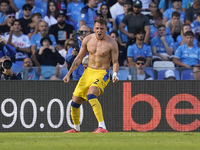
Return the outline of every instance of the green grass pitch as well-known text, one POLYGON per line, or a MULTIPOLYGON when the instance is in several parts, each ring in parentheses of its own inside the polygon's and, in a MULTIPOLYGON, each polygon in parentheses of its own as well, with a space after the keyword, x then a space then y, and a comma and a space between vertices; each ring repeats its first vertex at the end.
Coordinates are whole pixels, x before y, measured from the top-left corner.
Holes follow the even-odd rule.
POLYGON ((0 150, 200 150, 200 133, 188 132, 113 132, 102 134, 96 134, 87 132, 77 133, 70 133, 46 132, 24 132, 22 133, 9 132, 5 133, 0 133, 0 150))

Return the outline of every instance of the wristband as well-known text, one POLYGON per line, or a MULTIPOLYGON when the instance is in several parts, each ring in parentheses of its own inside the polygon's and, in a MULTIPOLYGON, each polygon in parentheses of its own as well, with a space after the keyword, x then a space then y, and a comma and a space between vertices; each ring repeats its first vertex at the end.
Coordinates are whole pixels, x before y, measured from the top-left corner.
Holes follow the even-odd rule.
POLYGON ((118 81, 119 79, 117 76, 117 72, 114 72, 113 75, 113 79, 115 76, 118 81))

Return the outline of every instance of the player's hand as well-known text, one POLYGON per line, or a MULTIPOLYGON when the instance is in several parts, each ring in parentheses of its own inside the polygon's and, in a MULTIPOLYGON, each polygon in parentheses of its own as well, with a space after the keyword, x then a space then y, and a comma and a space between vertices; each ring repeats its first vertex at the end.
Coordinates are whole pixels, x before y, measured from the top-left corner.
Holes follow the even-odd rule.
POLYGON ((113 79, 113 83, 114 83, 118 82, 119 78, 117 77, 117 73, 115 71, 113 74, 112 81, 113 79))
POLYGON ((70 79, 70 75, 67 74, 63 79, 64 83, 68 83, 70 79))

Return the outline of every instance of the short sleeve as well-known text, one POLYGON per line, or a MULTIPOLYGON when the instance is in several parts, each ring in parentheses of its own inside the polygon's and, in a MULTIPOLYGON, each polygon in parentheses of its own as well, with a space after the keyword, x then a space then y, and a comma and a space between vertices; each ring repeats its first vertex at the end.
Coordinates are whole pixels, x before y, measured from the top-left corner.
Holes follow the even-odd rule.
POLYGON ((161 9, 165 9, 165 2, 166 1, 162 0, 159 2, 159 4, 158 8, 161 9))
POLYGON ((124 23, 126 25, 128 25, 129 15, 127 15, 123 18, 122 23, 124 23))
POLYGON ((31 45, 36 45, 35 35, 34 34, 31 38, 31 45))
POLYGON ((144 15, 145 19, 145 23, 144 26, 150 26, 150 22, 148 17, 144 15))
POLYGON ((134 57, 133 50, 132 46, 128 46, 127 53, 127 57, 134 57))
POLYGON ((176 39, 178 45, 180 45, 180 44, 182 40, 182 36, 179 35, 176 39))
POLYGON ((151 47, 157 46, 156 45, 156 39, 155 38, 157 37, 154 37, 151 41, 151 47))
POLYGON ((182 46, 179 46, 175 52, 174 57, 180 58, 181 56, 181 52, 182 46))
POLYGON ((169 12, 168 8, 167 10, 165 10, 163 14, 163 18, 168 18, 169 16, 168 10, 169 12))
POLYGON ((28 36, 26 36, 26 48, 30 47, 31 45, 30 41, 28 36))
POLYGON ((193 18, 191 11, 192 8, 190 6, 190 8, 186 10, 185 19, 186 20, 188 20, 192 22, 192 16, 193 18))
POLYGON ((169 41, 169 45, 168 43, 169 47, 174 47, 174 40, 170 35, 169 41))
POLYGON ((187 8, 188 1, 186 0, 182 0, 182 8, 187 8))
POLYGON ((151 48, 150 46, 147 46, 147 57, 152 57, 152 53, 151 48))
POLYGON ((81 11, 80 14, 79 19, 80 17, 80 21, 82 21, 87 22, 88 18, 88 12, 87 8, 84 7, 81 11))

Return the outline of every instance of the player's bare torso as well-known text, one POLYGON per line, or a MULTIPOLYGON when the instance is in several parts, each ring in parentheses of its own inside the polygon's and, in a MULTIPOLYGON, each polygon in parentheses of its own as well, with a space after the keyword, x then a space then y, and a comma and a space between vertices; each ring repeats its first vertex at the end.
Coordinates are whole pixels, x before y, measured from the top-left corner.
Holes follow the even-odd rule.
POLYGON ((111 54, 112 48, 113 39, 110 37, 106 35, 107 36, 103 39, 105 40, 98 40, 96 39, 94 34, 93 34, 88 37, 88 41, 86 45, 87 46, 87 50, 89 54, 89 58, 88 67, 99 70, 104 69, 109 69, 110 65, 111 58, 112 58, 111 54))

